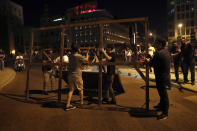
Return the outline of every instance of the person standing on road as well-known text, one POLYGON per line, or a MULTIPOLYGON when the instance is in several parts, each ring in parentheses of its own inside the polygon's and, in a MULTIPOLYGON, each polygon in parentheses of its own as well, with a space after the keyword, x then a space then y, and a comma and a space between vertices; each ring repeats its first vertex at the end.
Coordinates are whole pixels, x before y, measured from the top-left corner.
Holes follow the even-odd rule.
POLYGON ((171 55, 173 59, 174 67, 175 75, 177 84, 179 81, 179 67, 181 64, 181 51, 180 47, 177 42, 173 42, 170 52, 171 52, 171 55))
POLYGON ((126 62, 131 62, 132 53, 131 49, 128 48, 125 50, 126 62))
MULTIPOLYGON (((150 42, 149 44, 148 53, 149 51, 148 55, 150 58, 151 60, 153 58, 155 51, 155 49, 151 44, 150 42)), ((150 72, 152 72, 152 68, 150 66, 150 72)))
POLYGON ((184 83, 187 84, 189 82, 188 77, 188 69, 190 69, 191 75, 191 85, 195 85, 195 50, 193 46, 192 47, 191 43, 185 41, 187 40, 183 39, 182 40, 181 52, 183 61, 183 65, 184 83))
POLYGON ((160 97, 160 101, 158 105, 154 106, 155 109, 162 111, 162 114, 158 116, 158 120, 167 119, 168 116, 169 102, 167 91, 167 87, 170 87, 170 54, 168 50, 168 49, 165 48, 166 44, 166 42, 162 40, 163 41, 159 40, 157 46, 158 44, 158 51, 156 51, 154 56, 152 60, 151 60, 147 58, 146 61, 150 63, 154 68, 155 77, 157 90, 160 97))
POLYGON ((83 105, 83 87, 82 70, 82 64, 86 62, 88 62, 89 57, 88 53, 90 52, 88 51, 86 52, 86 56, 84 57, 80 54, 79 53, 80 51, 77 46, 73 44, 71 48, 72 52, 73 53, 69 56, 68 73, 69 71, 68 80, 68 84, 69 92, 67 97, 67 101, 65 110, 69 110, 77 108, 76 107, 70 104, 73 93, 75 89, 78 89, 80 93, 80 104, 83 105))
POLYGON ((55 91, 55 72, 52 65, 50 65, 56 61, 54 61, 55 55, 54 57, 53 52, 50 48, 49 53, 50 54, 47 54, 43 53, 46 55, 43 55, 42 68, 43 75, 44 79, 43 84, 43 94, 48 95, 48 88, 50 87, 52 92, 54 89, 55 91))
MULTIPOLYGON (((107 91, 105 97, 104 96, 103 102, 114 104, 116 104, 116 101, 114 91, 112 87, 114 81, 115 73, 115 65, 108 65, 107 68, 107 86, 106 84, 107 91), (110 94, 112 99, 110 103, 109 100, 109 96, 110 94)), ((113 53, 111 48, 107 48, 107 53, 105 52, 103 48, 101 50, 104 55, 106 59, 104 59, 101 61, 115 62, 115 53, 113 53)))
POLYGON ((5 55, 2 49, 0 49, 0 70, 3 70, 4 68, 4 63, 5 55))

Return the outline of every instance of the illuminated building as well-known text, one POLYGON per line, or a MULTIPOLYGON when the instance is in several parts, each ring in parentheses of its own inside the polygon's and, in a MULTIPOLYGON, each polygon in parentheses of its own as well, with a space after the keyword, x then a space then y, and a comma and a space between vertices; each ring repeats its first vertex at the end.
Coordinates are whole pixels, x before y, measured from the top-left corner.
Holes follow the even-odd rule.
MULTIPOLYGON (((113 16, 103 9, 98 9, 97 4, 96 2, 89 2, 74 7, 69 9, 64 13, 60 15, 52 16, 48 16, 48 12, 47 14, 48 9, 45 9, 45 13, 41 19, 41 26, 45 27, 47 26, 51 26, 64 24, 83 23, 104 20, 109 20, 114 19, 113 16)), ((65 47, 70 47, 72 43, 76 43, 82 47, 93 46, 98 47, 100 42, 100 30, 99 25, 88 25, 84 26, 79 26, 66 29, 65 40, 65 47)), ((110 44, 121 44, 125 43, 128 44, 129 42, 129 29, 124 26, 120 24, 105 24, 104 27, 104 38, 103 36, 104 43, 104 47, 105 47, 110 44)), ((60 38, 60 30, 54 30, 50 31, 44 31, 40 32, 40 40, 42 41, 42 45, 51 45, 53 46, 58 44, 59 46, 60 38)))
POLYGON ((19 49, 23 50, 23 27, 24 23, 23 16, 23 7, 9 0, 1 0, 0 3, 0 47, 4 49, 6 53, 10 52, 9 53, 14 50, 19 50, 19 49))
MULTIPOLYGON (((196 28, 197 28, 197 0, 168 0, 168 4, 167 2, 168 8, 168 37, 169 41, 171 41, 179 39, 179 38, 183 37, 189 40, 191 39, 191 35, 193 32, 197 32, 196 28)), ((197 37, 197 33, 196 34, 196 39, 197 37)))

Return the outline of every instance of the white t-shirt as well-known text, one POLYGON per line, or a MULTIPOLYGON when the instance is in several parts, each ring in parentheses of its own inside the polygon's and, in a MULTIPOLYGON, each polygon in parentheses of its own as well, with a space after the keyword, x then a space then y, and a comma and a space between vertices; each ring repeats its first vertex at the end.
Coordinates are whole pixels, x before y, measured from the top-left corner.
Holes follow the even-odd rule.
MULTIPOLYGON (((63 62, 68 63, 69 61, 69 59, 67 55, 64 55, 63 58, 63 62)), ((58 62, 60 61, 60 57, 61 56, 57 57, 55 61, 58 62)))
POLYGON ((132 51, 130 50, 126 50, 125 52, 126 56, 131 56, 132 55, 132 51))
POLYGON ((155 49, 155 48, 151 46, 151 47, 148 48, 149 53, 152 57, 154 55, 155 49))
POLYGON ((16 56, 17 61, 19 59, 23 59, 23 56, 21 54, 20 56, 16 56))

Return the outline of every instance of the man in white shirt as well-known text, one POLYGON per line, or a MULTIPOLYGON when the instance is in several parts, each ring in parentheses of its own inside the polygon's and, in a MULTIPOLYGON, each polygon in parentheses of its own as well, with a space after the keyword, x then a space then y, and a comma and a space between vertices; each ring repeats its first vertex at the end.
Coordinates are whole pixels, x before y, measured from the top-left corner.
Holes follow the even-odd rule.
POLYGON ((131 62, 132 51, 128 48, 125 50, 126 62, 131 62))
MULTIPOLYGON (((148 52, 150 59, 152 59, 155 53, 155 49, 149 42, 148 47, 149 45, 148 52)), ((152 72, 151 66, 150 68, 150 72, 152 72)))
POLYGON ((155 48, 149 43, 149 45, 148 52, 151 57, 153 57, 153 56, 155 52, 155 48))

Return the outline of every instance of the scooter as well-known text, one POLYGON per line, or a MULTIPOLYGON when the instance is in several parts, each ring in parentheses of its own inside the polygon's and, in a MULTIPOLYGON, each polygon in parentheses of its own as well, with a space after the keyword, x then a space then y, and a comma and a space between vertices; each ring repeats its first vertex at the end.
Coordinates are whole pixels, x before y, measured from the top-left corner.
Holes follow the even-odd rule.
POLYGON ((15 71, 19 72, 23 72, 25 68, 25 66, 23 60, 16 60, 15 65, 15 71))

